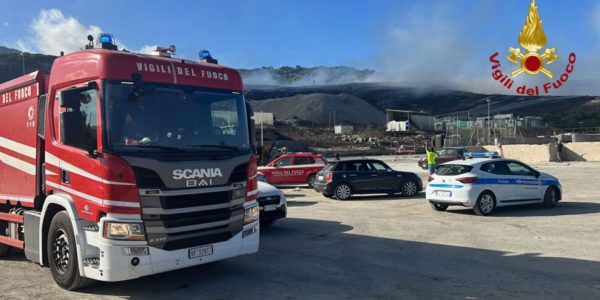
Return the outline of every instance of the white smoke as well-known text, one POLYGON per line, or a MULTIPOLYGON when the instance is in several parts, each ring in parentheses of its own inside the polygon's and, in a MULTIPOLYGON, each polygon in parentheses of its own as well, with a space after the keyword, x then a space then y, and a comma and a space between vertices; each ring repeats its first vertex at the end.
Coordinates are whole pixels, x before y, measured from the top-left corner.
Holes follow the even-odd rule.
MULTIPOLYGON (((77 51, 83 49, 87 41, 87 36, 91 35, 95 38, 104 31, 98 25, 85 25, 73 16, 65 16, 61 10, 57 9, 50 9, 46 10, 41 10, 39 14, 30 24, 29 29, 28 36, 16 41, 15 44, 18 49, 25 52, 39 53, 51 55, 59 55, 61 51, 68 53, 77 51)), ((147 54, 152 54, 157 46, 150 45, 146 45, 138 50, 132 50, 119 40, 115 38, 115 44, 121 49, 127 49, 133 52, 147 54)))

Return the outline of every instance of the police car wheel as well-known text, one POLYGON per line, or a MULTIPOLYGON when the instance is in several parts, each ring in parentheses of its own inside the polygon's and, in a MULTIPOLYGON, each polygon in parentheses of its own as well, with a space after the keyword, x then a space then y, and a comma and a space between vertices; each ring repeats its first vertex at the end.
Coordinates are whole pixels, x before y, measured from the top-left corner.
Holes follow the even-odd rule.
POLYGON ((348 184, 342 183, 337 186, 335 190, 335 195, 337 199, 342 200, 348 200, 352 196, 352 192, 351 188, 348 184))
POLYGON ((446 211, 448 207, 448 205, 446 204, 431 202, 430 203, 431 206, 434 210, 439 211, 446 211))
POLYGON ((551 186, 546 191, 544 196, 543 205, 544 207, 549 208, 556 207, 558 202, 558 193, 556 188, 551 186))
POLYGON ((486 216, 491 214, 495 208, 496 204, 494 195, 490 192, 484 192, 479 196, 475 205, 473 209, 476 214, 482 216, 486 216))

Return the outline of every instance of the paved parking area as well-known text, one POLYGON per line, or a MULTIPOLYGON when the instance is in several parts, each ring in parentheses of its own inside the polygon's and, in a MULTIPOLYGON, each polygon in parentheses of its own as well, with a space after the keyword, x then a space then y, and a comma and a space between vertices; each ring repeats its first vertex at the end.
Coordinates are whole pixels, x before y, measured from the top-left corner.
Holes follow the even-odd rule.
MULTIPOLYGON (((598 178, 600 163, 576 163, 566 164, 546 163, 535 166, 558 177, 563 183, 564 199, 556 209, 546 209, 536 206, 499 209, 492 217, 478 217, 468 209, 453 207, 446 212, 435 212, 427 205, 423 194, 413 198, 378 196, 361 196, 346 202, 328 199, 308 189, 285 189, 289 204, 289 218, 278 222, 261 232, 261 251, 257 254, 121 283, 100 283, 84 292, 66 292, 54 285, 49 270, 26 261, 20 253, 0 261, 2 298, 99 298, 238 299, 396 299, 400 298, 443 299, 600 299, 600 202, 598 178)), ((425 171, 418 169, 415 162, 388 159, 393 168, 418 172, 425 177, 425 171)))

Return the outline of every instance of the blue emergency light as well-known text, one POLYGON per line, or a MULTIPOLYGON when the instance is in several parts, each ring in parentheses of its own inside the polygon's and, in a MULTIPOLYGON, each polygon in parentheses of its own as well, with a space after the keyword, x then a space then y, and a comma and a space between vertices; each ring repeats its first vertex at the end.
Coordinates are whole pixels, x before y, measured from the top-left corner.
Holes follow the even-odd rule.
POLYGON ((114 44, 114 40, 112 35, 107 33, 101 33, 98 35, 97 42, 98 43, 100 44, 105 43, 114 44))
POLYGON ((106 33, 99 33, 97 39, 97 44, 103 49, 117 50, 117 46, 115 44, 112 34, 106 33))
POLYGON ((207 50, 202 50, 200 51, 199 52, 199 57, 200 61, 206 62, 214 64, 218 64, 218 61, 212 57, 209 51, 207 50))
POLYGON ((209 51, 207 50, 201 50, 199 53, 199 59, 201 60, 205 60, 211 58, 212 58, 212 57, 209 51))

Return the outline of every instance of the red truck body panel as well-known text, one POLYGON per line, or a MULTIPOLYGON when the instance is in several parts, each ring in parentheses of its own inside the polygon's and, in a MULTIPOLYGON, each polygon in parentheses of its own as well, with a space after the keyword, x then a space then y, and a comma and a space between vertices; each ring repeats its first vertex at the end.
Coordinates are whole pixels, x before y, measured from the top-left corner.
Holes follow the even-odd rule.
MULTIPOLYGON (((81 218, 92 221, 98 221, 102 213, 141 214, 139 192, 132 168, 123 160, 105 152, 101 158, 91 159, 86 151, 62 144, 58 125, 61 109, 58 104, 58 93, 63 89, 84 85, 93 80, 100 86, 102 80, 133 81, 132 74, 141 74, 143 81, 243 92, 242 76, 236 70, 219 65, 172 58, 135 54, 126 52, 100 49, 93 49, 77 52, 55 59, 50 74, 47 79, 37 71, 0 84, 0 154, 0 203, 20 204, 27 207, 33 207, 36 188, 36 134, 37 102, 40 95, 48 93, 46 121, 45 157, 46 193, 62 192, 68 194, 73 200, 81 218), (69 182, 61 180, 61 172, 68 172, 69 182)), ((102 117, 98 116, 98 151, 103 151, 102 117)), ((98 97, 102 97, 100 88, 98 97)))
POLYGON ((36 166, 36 131, 37 103, 44 80, 39 72, 33 72, 7 82, 0 85, 0 186, 0 203, 20 204, 25 207, 33 207, 34 199, 36 190, 35 186, 36 166))

